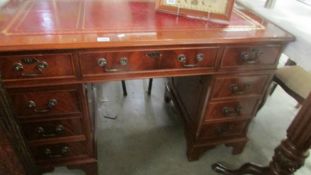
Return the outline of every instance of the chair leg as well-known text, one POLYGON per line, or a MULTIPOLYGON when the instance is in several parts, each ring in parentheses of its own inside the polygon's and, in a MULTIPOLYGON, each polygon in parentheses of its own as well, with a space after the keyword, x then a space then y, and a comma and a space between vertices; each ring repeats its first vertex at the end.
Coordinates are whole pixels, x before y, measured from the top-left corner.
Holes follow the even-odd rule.
POLYGON ((153 78, 150 78, 149 81, 147 94, 150 95, 151 95, 152 88, 153 78))
POLYGON ((125 80, 120 81, 122 82, 122 87, 124 97, 125 96, 127 96, 127 90, 125 80))
POLYGON ((269 94, 271 96, 275 90, 277 86, 277 83, 273 82, 271 86, 272 86, 270 91, 269 94))

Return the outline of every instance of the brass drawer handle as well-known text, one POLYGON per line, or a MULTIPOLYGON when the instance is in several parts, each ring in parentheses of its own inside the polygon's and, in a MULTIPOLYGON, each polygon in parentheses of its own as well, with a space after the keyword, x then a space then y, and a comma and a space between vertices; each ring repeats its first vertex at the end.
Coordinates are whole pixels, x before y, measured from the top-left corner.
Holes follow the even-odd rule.
MULTIPOLYGON (((99 58, 97 62, 100 67, 104 68, 105 72, 117 72, 122 71, 125 69, 111 68, 107 68, 108 62, 106 58, 99 58)), ((121 57, 120 60, 120 65, 123 66, 127 66, 128 64, 128 58, 126 57, 121 57)))
POLYGON ((196 55, 196 59, 197 63, 195 64, 186 64, 187 58, 184 54, 177 55, 179 56, 177 58, 178 62, 183 63, 183 67, 190 68, 197 67, 201 61, 202 62, 205 58, 205 57, 203 53, 199 53, 196 55))
POLYGON ((57 105, 58 101, 55 99, 51 99, 48 101, 47 108, 45 109, 38 109, 36 108, 37 106, 35 102, 36 101, 30 100, 28 101, 27 106, 30 109, 34 109, 32 110, 36 113, 46 113, 50 111, 57 105))
POLYGON ((48 68, 48 63, 46 61, 42 61, 37 59, 32 58, 29 58, 25 59, 21 59, 20 62, 18 62, 13 65, 13 69, 17 72, 19 72, 21 76, 26 77, 34 77, 42 75, 43 71, 47 68, 48 68), (23 72, 24 70, 24 64, 28 65, 32 64, 36 64, 35 68, 36 68, 35 72, 23 72))
POLYGON ((44 128, 40 126, 36 128, 36 133, 40 135, 42 137, 53 137, 63 134, 65 130, 63 125, 60 124, 56 126, 54 130, 54 132, 49 132, 45 130, 47 129, 44 129, 44 128))
POLYGON ((230 87, 232 95, 233 94, 238 95, 242 95, 247 93, 250 88, 250 84, 239 85, 237 84, 232 84, 230 87))
POLYGON ((222 135, 226 134, 230 132, 232 132, 233 128, 234 127, 230 124, 226 124, 228 125, 222 126, 217 127, 215 131, 216 131, 217 134, 221 136, 222 135))
POLYGON ((59 153, 53 153, 53 152, 51 148, 45 148, 44 151, 44 155, 49 158, 59 158, 64 157, 71 151, 69 146, 64 146, 58 151, 57 152, 59 153))
POLYGON ((224 115, 225 116, 236 115, 240 115, 241 113, 242 108, 241 105, 237 105, 236 107, 223 107, 222 112, 224 115))
POLYGON ((240 57, 241 61, 248 64, 256 64, 258 60, 258 59, 263 53, 260 49, 252 48, 253 49, 249 49, 246 51, 241 52, 240 57))

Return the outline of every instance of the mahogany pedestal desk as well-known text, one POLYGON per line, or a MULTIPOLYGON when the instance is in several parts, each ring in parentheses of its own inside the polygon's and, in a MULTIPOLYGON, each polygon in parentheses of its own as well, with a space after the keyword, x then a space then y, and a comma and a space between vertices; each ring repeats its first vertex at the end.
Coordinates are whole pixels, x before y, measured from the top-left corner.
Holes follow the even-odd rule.
POLYGON ((94 135, 94 117, 89 114, 85 84, 107 81, 157 77, 171 77, 165 95, 165 101, 173 100, 185 122, 185 132, 187 143, 187 155, 189 160, 197 160, 202 153, 222 143, 233 148, 233 154, 241 153, 247 141, 247 127, 254 116, 270 83, 280 55, 285 45, 294 39, 290 34, 271 23, 236 5, 229 25, 222 25, 204 21, 191 19, 155 12, 154 2, 133 0, 116 1, 76 0, 53 0, 49 1, 30 0, 26 1, 12 1, 0 8, 0 70, 2 78, 1 95, 2 114, 1 125, 15 145, 15 149, 28 172, 35 172, 35 165, 40 166, 40 172, 53 170, 54 166, 63 165, 73 168, 81 168, 89 175, 96 174, 96 145, 94 135))

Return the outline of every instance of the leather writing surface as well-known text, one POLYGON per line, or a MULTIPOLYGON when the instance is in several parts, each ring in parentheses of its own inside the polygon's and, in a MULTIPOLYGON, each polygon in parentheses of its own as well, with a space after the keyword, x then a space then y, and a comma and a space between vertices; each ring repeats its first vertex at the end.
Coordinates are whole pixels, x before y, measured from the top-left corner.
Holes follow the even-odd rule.
POLYGON ((242 7, 235 8, 234 12, 228 25, 214 23, 202 20, 185 18, 170 14, 155 12, 155 2, 131 0, 114 1, 104 0, 52 0, 48 1, 32 0, 10 3, 0 9, 0 51, 19 50, 47 49, 88 48, 131 46, 182 44, 232 43, 232 39, 247 42, 251 38, 255 41, 272 40, 293 40, 292 36, 276 26, 246 11, 242 7), (107 38, 104 41, 98 38, 107 38))
POLYGON ((116 3, 103 1, 60 0, 53 1, 31 1, 21 10, 27 13, 17 13, 11 25, 5 29, 4 33, 11 35, 48 34, 82 33, 105 32, 144 32, 176 30, 204 30, 227 29, 243 30, 247 29, 252 30, 257 30, 264 29, 263 26, 239 10, 235 10, 229 25, 218 24, 202 20, 190 19, 173 15, 160 13, 155 12, 154 3, 146 2, 145 3, 139 2, 119 3, 117 6, 116 3))

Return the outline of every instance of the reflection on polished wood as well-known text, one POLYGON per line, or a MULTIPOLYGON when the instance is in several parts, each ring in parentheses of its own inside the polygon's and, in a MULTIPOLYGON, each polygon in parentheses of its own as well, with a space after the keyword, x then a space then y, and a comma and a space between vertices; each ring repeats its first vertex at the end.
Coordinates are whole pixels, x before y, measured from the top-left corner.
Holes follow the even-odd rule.
POLYGON ((165 101, 173 100, 185 121, 185 135, 187 142, 187 158, 192 161, 200 158, 204 152, 221 144, 234 148, 231 153, 236 154, 242 152, 247 140, 248 125, 254 116, 272 79, 280 54, 287 43, 294 40, 293 36, 275 25, 238 6, 233 11, 229 24, 225 25, 155 12, 155 2, 142 0, 124 0, 120 1, 102 0, 29 0, 25 1, 10 1, 0 8, 0 70, 4 88, 0 89, 1 109, 7 109, 1 124, 7 128, 6 133, 12 136, 12 143, 20 143, 16 150, 28 174, 35 175, 36 165, 44 172, 53 170, 55 166, 64 166, 83 169, 88 175, 96 175, 97 171, 95 128, 95 118, 90 113, 85 84, 108 81, 160 77, 173 77, 171 85, 165 95, 165 101))
POLYGON ((304 161, 309 155, 309 150, 311 146, 311 124, 310 126, 311 118, 311 93, 305 102, 304 102, 302 107, 287 131, 287 138, 281 142, 281 144, 275 149, 275 153, 271 162, 268 167, 264 167, 257 165, 249 163, 245 164, 240 168, 236 170, 231 170, 222 163, 217 163, 212 166, 214 170, 220 174, 225 175, 291 175, 297 170, 304 165, 304 161))

